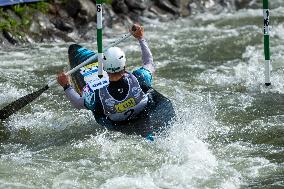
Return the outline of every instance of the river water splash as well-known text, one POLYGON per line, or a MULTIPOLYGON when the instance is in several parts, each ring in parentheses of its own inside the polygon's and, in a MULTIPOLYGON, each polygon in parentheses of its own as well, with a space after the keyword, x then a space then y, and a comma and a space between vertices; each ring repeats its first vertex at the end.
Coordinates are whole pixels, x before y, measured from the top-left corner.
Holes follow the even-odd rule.
MULTIPOLYGON (((127 136, 120 133, 108 131, 96 124, 91 112, 73 109, 64 96, 61 87, 55 86, 30 105, 0 124, 0 128, 7 128, 6 133, 1 132, 2 142, 0 148, 0 188, 155 188, 280 188, 284 187, 284 103, 283 99, 284 87, 283 81, 284 41, 284 7, 278 6, 271 11, 271 51, 273 68, 272 73, 272 86, 268 88, 264 86, 264 74, 262 21, 262 10, 245 10, 217 15, 206 13, 164 24, 148 24, 145 30, 157 67, 157 72, 154 79, 154 87, 163 94, 171 99, 177 113, 176 121, 172 123, 167 137, 158 138, 153 144, 138 136, 127 136)), ((67 49, 69 44, 37 44, 32 47, 15 48, 11 50, 0 49, 0 103, 1 107, 20 97, 40 88, 53 79, 60 70, 67 69, 67 49)), ((120 45, 126 52, 128 65, 130 70, 139 66, 141 61, 138 43, 132 39, 120 45)), ((86 48, 95 49, 93 43, 82 43, 86 48)), ((113 41, 108 39, 105 43, 113 41)), ((279 5, 284 5, 280 0, 279 5)), ((114 37, 121 36, 117 33, 114 37)))

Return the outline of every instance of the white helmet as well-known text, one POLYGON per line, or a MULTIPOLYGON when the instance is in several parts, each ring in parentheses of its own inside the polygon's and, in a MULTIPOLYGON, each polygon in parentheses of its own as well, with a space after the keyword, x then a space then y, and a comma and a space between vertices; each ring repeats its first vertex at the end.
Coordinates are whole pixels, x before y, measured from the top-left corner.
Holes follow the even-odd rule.
POLYGON ((116 47, 110 47, 105 53, 104 51, 103 64, 104 70, 109 73, 115 73, 121 71, 125 68, 125 64, 126 60, 125 54, 120 48, 116 47))

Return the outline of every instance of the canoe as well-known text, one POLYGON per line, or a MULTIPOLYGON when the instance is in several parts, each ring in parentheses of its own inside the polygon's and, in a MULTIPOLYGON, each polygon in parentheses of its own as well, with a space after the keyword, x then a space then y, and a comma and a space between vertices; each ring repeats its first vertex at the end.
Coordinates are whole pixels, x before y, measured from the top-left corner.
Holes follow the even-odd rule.
MULTIPOLYGON (((108 120, 101 110, 94 110, 94 116, 97 122, 101 125, 109 129, 121 132, 125 134, 133 134, 140 135, 146 137, 156 135, 160 133, 170 126, 170 122, 175 116, 175 112, 172 104, 170 100, 154 89, 152 88, 148 91, 149 95, 149 101, 147 106, 138 116, 133 119, 121 122, 115 122, 108 120)), ((71 75, 73 85, 77 92, 81 95, 83 88, 86 84, 86 80, 91 74, 99 80, 97 76, 97 61, 83 67, 71 75)), ((75 67, 90 57, 95 55, 96 53, 77 44, 74 44, 69 47, 68 51, 69 63, 71 69, 75 67)))

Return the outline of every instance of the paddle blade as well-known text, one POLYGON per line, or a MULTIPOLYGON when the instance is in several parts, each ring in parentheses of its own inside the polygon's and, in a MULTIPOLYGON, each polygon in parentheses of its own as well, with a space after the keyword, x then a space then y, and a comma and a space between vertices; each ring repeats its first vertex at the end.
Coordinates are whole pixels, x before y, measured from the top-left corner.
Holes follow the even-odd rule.
POLYGON ((0 111, 0 119, 3 120, 7 118, 11 115, 18 111, 22 108, 29 104, 30 103, 38 97, 45 91, 50 87, 47 84, 46 86, 42 88, 39 90, 27 95, 22 97, 6 106, 2 109, 0 111))

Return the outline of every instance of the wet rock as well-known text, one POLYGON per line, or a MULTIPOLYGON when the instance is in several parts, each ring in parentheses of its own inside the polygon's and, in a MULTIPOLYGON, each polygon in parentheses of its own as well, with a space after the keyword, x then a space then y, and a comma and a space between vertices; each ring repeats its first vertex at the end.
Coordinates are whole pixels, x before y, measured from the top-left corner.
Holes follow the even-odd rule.
POLYGON ((236 9, 251 8, 260 8, 260 6, 256 0, 235 0, 235 3, 236 9))
POLYGON ((65 9, 69 16, 73 17, 74 18, 76 17, 80 10, 80 1, 76 0, 70 0, 70 3, 67 3, 65 7, 65 9))
POLYGON ((65 19, 58 17, 53 17, 51 20, 51 21, 57 29, 58 29, 65 32, 69 33, 73 31, 73 27, 74 29, 75 27, 74 21, 73 23, 70 19, 65 19))
POLYGON ((127 14, 129 11, 128 7, 124 0, 113 0, 112 2, 112 6, 115 13, 119 13, 120 15, 120 13, 127 14))
POLYGON ((96 31, 96 24, 95 22, 91 22, 86 25, 87 26, 82 27, 78 30, 79 36, 79 38, 84 40, 87 41, 96 41, 97 34, 96 31))
POLYGON ((59 8, 58 13, 58 15, 62 18, 69 18, 70 20, 70 18, 66 10, 61 8, 59 8))
POLYGON ((159 21, 164 22, 166 22, 172 19, 173 17, 173 15, 171 14, 166 14, 168 13, 164 10, 159 8, 158 6, 154 5, 150 7, 149 10, 151 12, 155 14, 159 20, 159 21))
POLYGON ((71 33, 75 27, 75 25, 72 21, 68 20, 65 20, 65 18, 57 17, 49 17, 41 13, 36 13, 38 14, 35 14, 33 18, 34 18, 29 30, 30 32, 30 36, 32 36, 35 40, 40 42, 51 41, 63 41, 68 42, 75 41, 65 33, 71 33))
POLYGON ((44 41, 44 39, 49 39, 51 40, 53 38, 49 37, 52 35, 45 31, 54 30, 55 28, 56 27, 52 24, 47 16, 41 13, 35 13, 37 14, 33 15, 33 19, 29 29, 30 33, 29 35, 31 35, 34 39, 35 37, 35 41, 39 41, 40 42, 44 41))
POLYGON ((68 42, 75 42, 73 41, 75 40, 70 37, 65 33, 61 31, 54 29, 49 29, 51 28, 44 30, 43 29, 40 42, 56 41, 57 42, 63 41, 68 42))
POLYGON ((118 20, 122 23, 123 23, 125 29, 125 25, 127 28, 130 27, 133 23, 133 22, 131 18, 129 17, 131 16, 125 15, 121 15, 120 20, 118 20))
POLYGON ((33 20, 30 26, 29 31, 32 33, 40 33, 40 26, 38 22, 34 20, 33 20))
POLYGON ((75 40, 67 35, 67 34, 61 31, 55 30, 54 30, 50 32, 54 33, 53 34, 54 39, 58 38, 64 41, 65 42, 75 42, 75 40))
POLYGON ((133 10, 128 13, 128 15, 133 22, 139 22, 137 23, 141 22, 140 16, 142 16, 143 11, 136 9, 133 10))
POLYGON ((202 6, 203 6, 207 9, 209 9, 216 5, 215 1, 213 0, 207 0, 203 2, 202 6))
POLYGON ((55 16, 57 16, 63 18, 70 18, 67 12, 63 6, 58 4, 50 4, 49 9, 49 13, 55 16))
POLYGON ((39 25, 40 29, 39 27, 39 30, 51 29, 54 29, 55 27, 50 21, 48 17, 42 13, 38 12, 40 13, 36 13, 33 18, 34 18, 34 22, 35 20, 39 25))
POLYGON ((3 36, 6 38, 8 42, 14 45, 16 45, 18 42, 16 39, 10 32, 3 30, 3 36))
POLYGON ((88 0, 69 0, 65 8, 68 14, 76 20, 78 25, 82 24, 85 24, 90 21, 95 20, 96 13, 96 9, 95 5, 92 1, 88 0))
POLYGON ((220 0, 219 3, 221 6, 226 7, 230 6, 230 5, 235 3, 235 0, 220 0))
POLYGON ((166 12, 158 7, 154 5, 150 7, 149 10, 151 12, 155 14, 155 15, 159 15, 167 13, 166 12))
POLYGON ((217 14, 223 11, 225 10, 223 9, 229 7, 230 3, 229 2, 234 0, 201 0, 203 1, 196 0, 192 0, 189 4, 189 10, 191 14, 194 14, 202 12, 209 12, 207 11, 217 14))
POLYGON ((48 10, 49 8, 49 13, 54 15, 58 15, 58 11, 60 10, 60 6, 57 4, 50 4, 48 10))
POLYGON ((110 28, 112 27, 114 20, 117 20, 118 18, 118 17, 114 12, 112 9, 112 6, 110 5, 104 5, 103 12, 103 25, 110 28))
POLYGON ((52 16, 50 16, 50 22, 58 29, 65 32, 69 33, 73 31, 76 27, 75 26, 74 19, 69 17, 69 16, 66 10, 58 4, 52 4, 54 5, 50 5, 49 10, 52 16))
POLYGON ((8 46, 10 44, 8 40, 4 37, 3 32, 2 30, 0 33, 0 45, 3 46, 8 46))
POLYGON ((131 10, 136 9, 140 10, 144 10, 148 8, 148 0, 126 0, 125 2, 129 9, 131 10))
POLYGON ((159 16, 150 11, 147 10, 143 11, 142 17, 141 15, 140 17, 141 23, 150 24, 158 24, 161 22, 159 21, 161 18, 159 16))
POLYGON ((181 16, 185 17, 190 15, 191 13, 190 8, 190 4, 191 0, 181 0, 180 5, 180 12, 181 16))
POLYGON ((169 0, 157 0, 156 2, 158 7, 170 13, 175 15, 179 15, 179 11, 178 8, 172 5, 169 0))
POLYGON ((83 21, 83 23, 86 23, 90 21, 94 21, 96 18, 96 7, 91 1, 85 0, 80 0, 81 4, 81 7, 77 17, 77 19, 79 19, 83 21))
POLYGON ((144 13, 141 15, 150 19, 157 19, 158 18, 156 14, 150 11, 146 10, 142 12, 144 13))
POLYGON ((35 43, 35 39, 37 38, 30 36, 32 35, 26 35, 25 38, 26 38, 26 42, 31 44, 35 43))
POLYGON ((177 7, 181 7, 181 0, 170 0, 170 1, 173 5, 177 7))

